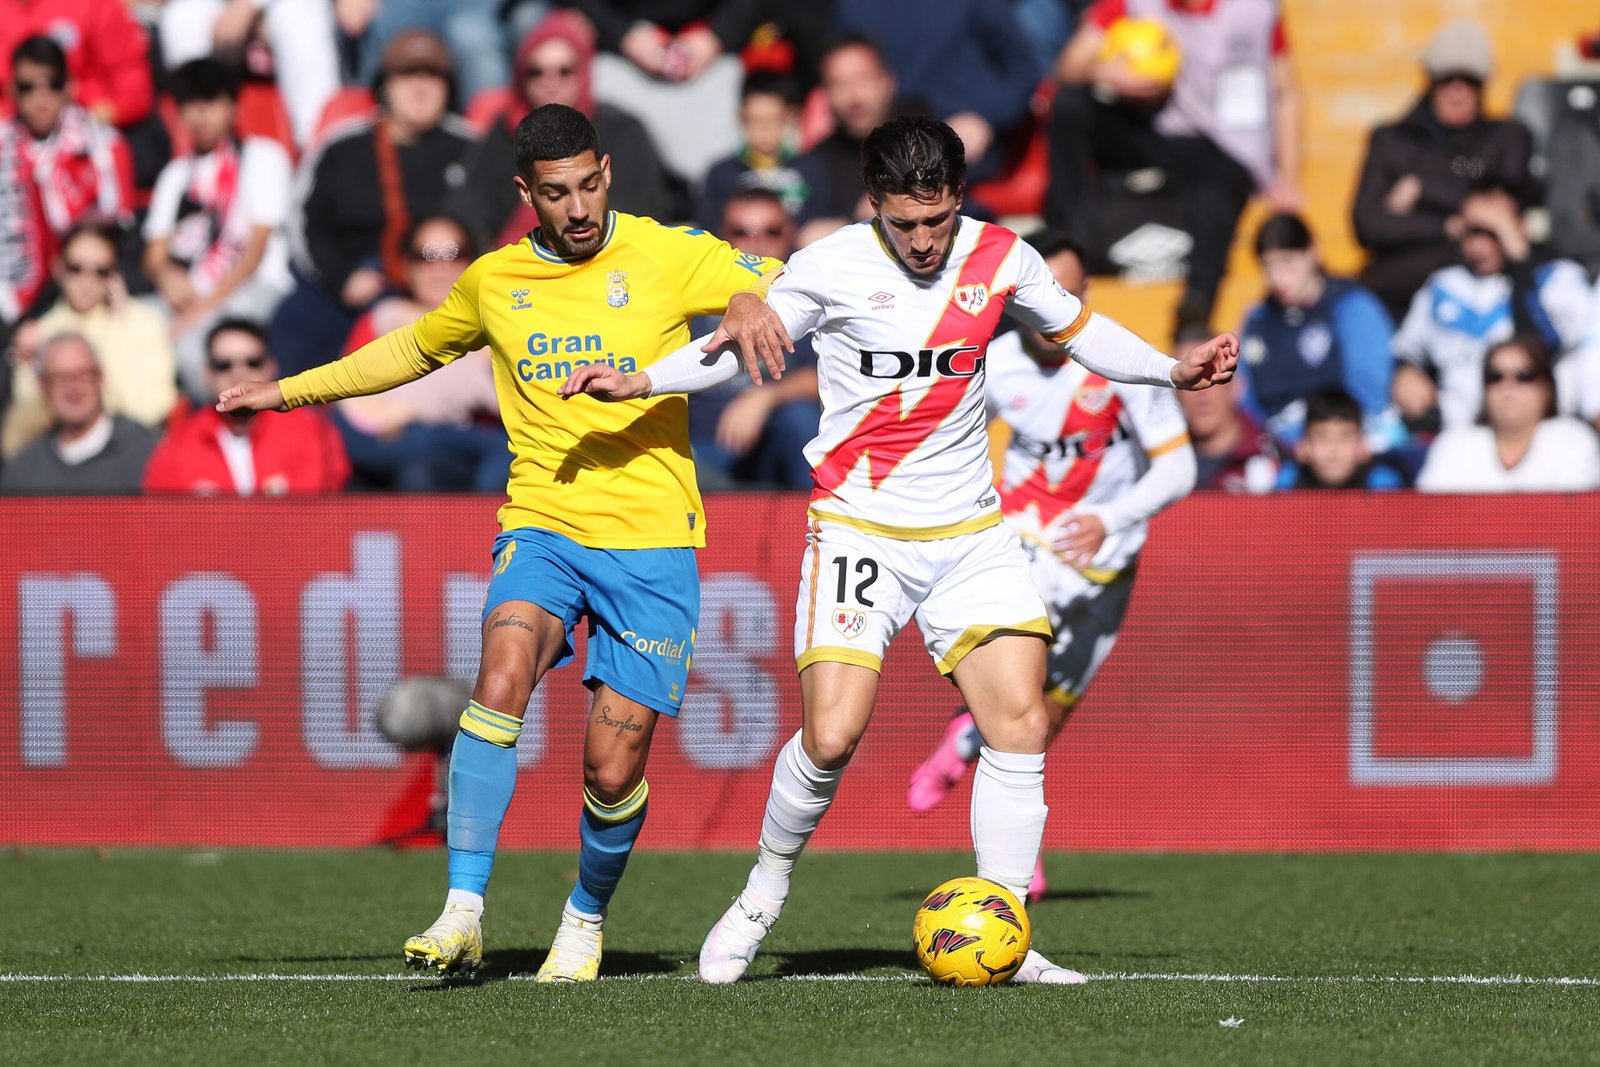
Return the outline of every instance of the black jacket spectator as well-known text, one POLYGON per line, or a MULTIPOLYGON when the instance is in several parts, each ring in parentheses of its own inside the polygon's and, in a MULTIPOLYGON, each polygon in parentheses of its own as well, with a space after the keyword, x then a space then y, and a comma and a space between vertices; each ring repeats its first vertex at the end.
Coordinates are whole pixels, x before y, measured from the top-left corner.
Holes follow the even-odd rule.
MULTIPOLYGON (((331 293, 338 293, 351 273, 359 266, 371 262, 380 250, 387 219, 379 169, 378 125, 368 120, 358 120, 331 135, 318 156, 307 162, 309 182, 300 216, 291 226, 296 242, 296 265, 331 293)), ((415 220, 442 212, 451 193, 465 182, 467 157, 474 144, 473 130, 459 116, 449 115, 435 128, 419 133, 409 144, 395 145, 407 213, 415 220)), ((511 167, 503 171, 508 191, 511 167)))

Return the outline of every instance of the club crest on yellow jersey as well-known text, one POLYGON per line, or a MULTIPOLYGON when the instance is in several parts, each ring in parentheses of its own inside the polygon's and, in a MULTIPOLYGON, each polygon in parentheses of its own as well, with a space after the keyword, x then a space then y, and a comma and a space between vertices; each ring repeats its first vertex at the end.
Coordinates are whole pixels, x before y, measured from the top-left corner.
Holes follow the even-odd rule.
POLYGON ((989 292, 985 284, 978 283, 956 287, 953 298, 955 303, 962 310, 971 315, 976 316, 982 312, 989 302, 989 292))
POLYGON ((619 270, 611 272, 607 277, 607 303, 614 308, 621 308, 627 305, 629 301, 629 293, 627 273, 619 270))

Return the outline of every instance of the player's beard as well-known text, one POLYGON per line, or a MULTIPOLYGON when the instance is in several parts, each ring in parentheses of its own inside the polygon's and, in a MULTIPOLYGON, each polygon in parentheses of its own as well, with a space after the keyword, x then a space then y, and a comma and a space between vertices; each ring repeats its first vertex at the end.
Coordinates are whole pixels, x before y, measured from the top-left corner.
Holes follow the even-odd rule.
POLYGON ((593 227, 593 235, 587 239, 578 240, 572 237, 569 232, 564 231, 550 241, 555 252, 565 258, 577 258, 592 254, 601 246, 605 235, 605 227, 603 222, 594 222, 593 227))

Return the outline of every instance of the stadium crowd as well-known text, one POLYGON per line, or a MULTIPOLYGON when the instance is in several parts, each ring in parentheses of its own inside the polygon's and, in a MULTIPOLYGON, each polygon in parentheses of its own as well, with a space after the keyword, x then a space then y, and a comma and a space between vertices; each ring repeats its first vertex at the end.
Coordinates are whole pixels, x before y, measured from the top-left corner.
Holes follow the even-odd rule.
MULTIPOLYGON (((240 495, 362 490, 499 491, 510 463, 486 351, 394 393, 254 419, 220 415, 209 403, 227 384, 315 366, 435 307, 477 252, 520 238, 535 222, 512 188, 512 129, 532 107, 562 102, 589 115, 613 161, 612 207, 712 231, 745 251, 778 258, 868 214, 858 159, 866 133, 897 114, 941 117, 963 138, 972 171, 968 213, 1050 228, 1090 274, 1151 275, 1177 261, 1185 286, 1172 329, 1180 346, 1225 328, 1242 336, 1241 375, 1231 386, 1181 395, 1205 488, 1252 492, 1312 487, 1481 491, 1600 489, 1600 131, 1593 112, 1546 136, 1549 160, 1537 168, 1534 131, 1483 111, 1496 56, 1484 28, 1463 20, 1442 24, 1419 56, 1425 89, 1408 112, 1373 130, 1350 213, 1368 264, 1355 279, 1327 273, 1305 214, 1293 32, 1278 0, 885 0, 858 4, 736 0, 251 0, 0 0, 0 46, 9 74, 0 122, 0 345, 6 352, 0 491, 16 494, 153 492, 240 495), (1271 209, 1252 237, 1266 291, 1240 322, 1216 322, 1218 292, 1242 210, 1255 197, 1271 209), (1132 19, 1162 23, 1172 63, 1139 62, 1124 37, 1132 19), (1552 223, 1530 229, 1530 208, 1552 223)), ((715 389, 691 401, 692 440, 707 488, 805 486, 802 446, 817 428, 816 375, 803 351, 780 389, 715 389)))

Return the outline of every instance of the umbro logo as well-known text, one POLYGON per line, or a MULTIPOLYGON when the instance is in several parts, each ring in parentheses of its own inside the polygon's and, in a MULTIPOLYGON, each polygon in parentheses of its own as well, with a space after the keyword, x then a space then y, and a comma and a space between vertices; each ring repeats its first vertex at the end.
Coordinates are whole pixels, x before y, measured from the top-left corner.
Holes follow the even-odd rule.
POLYGON ((892 308, 895 295, 884 291, 880 291, 872 294, 867 298, 871 301, 873 310, 880 310, 892 308))

